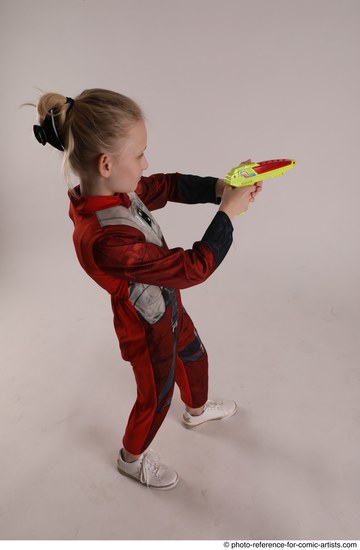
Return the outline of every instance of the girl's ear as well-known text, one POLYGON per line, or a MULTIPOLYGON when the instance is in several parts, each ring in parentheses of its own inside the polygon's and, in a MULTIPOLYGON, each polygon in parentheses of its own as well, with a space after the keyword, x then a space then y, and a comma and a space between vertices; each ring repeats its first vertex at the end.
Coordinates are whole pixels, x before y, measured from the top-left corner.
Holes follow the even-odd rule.
POLYGON ((105 178, 109 178, 111 173, 111 158, 106 154, 101 154, 98 159, 98 166, 97 164, 98 171, 101 176, 105 178))

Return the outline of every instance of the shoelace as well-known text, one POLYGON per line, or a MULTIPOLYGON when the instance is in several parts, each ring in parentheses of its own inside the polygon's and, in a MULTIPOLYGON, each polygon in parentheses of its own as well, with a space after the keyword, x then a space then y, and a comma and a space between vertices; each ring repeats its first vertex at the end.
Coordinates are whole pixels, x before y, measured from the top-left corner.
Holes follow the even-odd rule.
POLYGON ((147 485, 145 486, 149 486, 149 474, 153 475, 156 477, 158 477, 161 467, 160 460, 160 456, 156 455, 151 449, 144 454, 140 468, 140 482, 147 485))
POLYGON ((218 410, 223 410, 223 401, 219 400, 217 401, 208 401, 204 410, 204 411, 207 409, 211 411, 213 410, 220 411, 218 410))

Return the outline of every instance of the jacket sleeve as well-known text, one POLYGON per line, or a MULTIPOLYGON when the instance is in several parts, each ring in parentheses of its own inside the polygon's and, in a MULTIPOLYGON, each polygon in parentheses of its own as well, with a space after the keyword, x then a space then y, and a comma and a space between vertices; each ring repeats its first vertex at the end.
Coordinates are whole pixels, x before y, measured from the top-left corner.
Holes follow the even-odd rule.
POLYGON ((207 279, 220 264, 226 255, 232 243, 233 226, 228 216, 223 212, 218 212, 212 220, 201 241, 195 242, 192 248, 188 250, 180 248, 169 249, 145 241, 144 235, 136 229, 126 226, 109 226, 104 229, 103 236, 94 244, 93 251, 95 262, 102 271, 114 277, 129 281, 171 288, 184 289, 201 283, 207 279))
POLYGON ((155 174, 149 177, 142 177, 136 190, 137 194, 149 210, 155 210, 164 207, 168 201, 189 204, 207 203, 220 204, 221 200, 216 197, 216 186, 217 178, 211 177, 203 177, 197 176, 175 173, 171 174, 155 174))

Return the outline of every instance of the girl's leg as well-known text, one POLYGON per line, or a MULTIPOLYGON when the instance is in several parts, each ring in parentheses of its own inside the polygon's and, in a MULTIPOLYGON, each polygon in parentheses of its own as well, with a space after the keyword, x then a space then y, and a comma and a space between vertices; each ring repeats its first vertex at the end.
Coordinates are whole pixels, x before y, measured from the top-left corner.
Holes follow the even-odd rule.
POLYGON ((210 420, 218 420, 232 416, 237 411, 237 406, 235 402, 231 400, 226 400, 208 401, 208 359, 207 354, 190 318, 184 310, 181 335, 179 337, 179 361, 177 367, 177 381, 186 410, 183 417, 183 423, 188 427, 193 427, 210 420))
POLYGON ((179 387, 182 400, 186 406, 186 410, 191 414, 196 415, 201 414, 208 397, 208 358, 207 353, 191 319, 184 309, 179 325, 178 348, 178 357, 176 377, 176 382, 179 387))
POLYGON ((157 457, 147 450, 166 416, 170 405, 174 387, 175 370, 174 351, 174 334, 162 331, 161 346, 158 345, 156 334, 153 334, 153 339, 141 340, 136 347, 136 355, 132 361, 132 365, 137 385, 137 398, 130 415, 123 440, 123 449, 119 452, 118 469, 121 474, 132 478, 149 487, 164 490, 175 487, 179 479, 177 472, 159 461, 157 457))
POLYGON ((159 369, 157 365, 152 362, 148 354, 145 353, 132 364, 137 386, 137 397, 129 417, 125 432, 123 439, 123 445, 130 460, 134 457, 141 455, 150 445, 166 416, 169 409, 174 388, 174 382, 172 382, 161 403, 159 405, 159 397, 166 381, 171 373, 171 357, 159 369))
POLYGON ((148 448, 165 418, 170 406, 175 384, 176 356, 176 333, 171 322, 171 308, 168 308, 163 318, 154 325, 144 324, 145 334, 141 339, 137 340, 131 360, 137 387, 137 397, 129 417, 123 441, 123 445, 127 452, 134 456, 139 455, 148 448))

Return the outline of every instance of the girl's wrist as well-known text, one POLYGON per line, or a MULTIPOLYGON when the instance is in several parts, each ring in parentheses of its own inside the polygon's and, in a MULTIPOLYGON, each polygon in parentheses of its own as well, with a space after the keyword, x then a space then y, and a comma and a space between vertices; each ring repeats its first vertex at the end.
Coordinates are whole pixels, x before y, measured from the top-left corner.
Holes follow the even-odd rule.
POLYGON ((223 192, 226 185, 225 181, 221 179, 218 179, 216 183, 216 196, 217 198, 221 198, 223 196, 223 192))
POLYGON ((219 212, 224 212, 229 218, 231 222, 233 222, 236 216, 236 213, 229 207, 228 207, 221 205, 219 208, 219 212))

